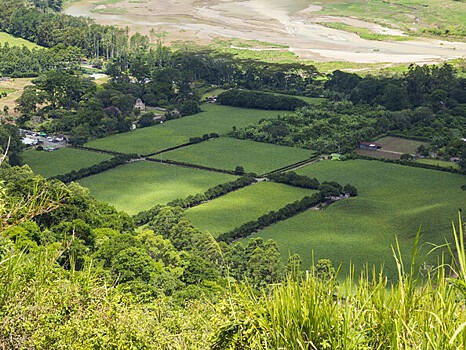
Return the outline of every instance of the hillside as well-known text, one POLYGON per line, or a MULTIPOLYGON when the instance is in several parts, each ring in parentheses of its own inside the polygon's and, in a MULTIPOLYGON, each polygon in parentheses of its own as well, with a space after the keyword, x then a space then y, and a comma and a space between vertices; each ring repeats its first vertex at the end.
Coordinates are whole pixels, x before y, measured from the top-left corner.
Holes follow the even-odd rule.
POLYGON ((0 349, 200 349, 222 350, 257 349, 323 350, 402 349, 454 350, 466 348, 466 264, 464 204, 466 200, 466 67, 462 58, 450 63, 392 67, 390 74, 369 72, 377 62, 433 62, 464 55, 463 20, 462 1, 350 1, 330 0, 317 4, 304 0, 193 1, 161 2, 141 0, 0 0, 0 29, 8 33, 7 40, 27 40, 43 48, 0 45, 0 349), (320 60, 320 70, 316 62, 302 60, 299 56, 320 60), (350 71, 356 67, 366 69, 366 73, 350 71), (334 62, 339 56, 351 62, 334 62))

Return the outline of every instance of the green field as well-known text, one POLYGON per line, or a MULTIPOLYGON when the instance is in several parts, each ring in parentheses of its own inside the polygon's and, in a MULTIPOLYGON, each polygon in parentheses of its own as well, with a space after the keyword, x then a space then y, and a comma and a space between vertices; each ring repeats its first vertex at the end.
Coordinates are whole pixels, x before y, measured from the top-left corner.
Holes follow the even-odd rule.
POLYGON ((208 189, 222 183, 232 181, 236 178, 230 175, 152 162, 140 161, 112 169, 108 171, 80 180, 80 184, 90 189, 92 195, 100 201, 109 203, 117 208, 130 214, 135 214, 141 211, 146 210, 158 204, 164 204, 175 199, 204 192, 208 189))
MULTIPOLYGON (((233 170, 239 165, 244 167, 245 172, 253 172, 259 174, 263 174, 309 158, 313 156, 316 152, 299 148, 288 147, 237 139, 221 137, 223 138, 213 139, 208 141, 174 150, 163 154, 163 158, 188 163, 205 166, 218 169, 233 170)), ((157 160, 160 156, 154 156, 157 160)))
POLYGON ((182 118, 168 121, 162 124, 147 128, 135 130, 131 132, 116 135, 88 142, 85 146, 101 149, 116 151, 124 153, 148 154, 189 142, 189 137, 197 137, 214 132, 220 134, 225 134, 232 130, 233 126, 240 128, 250 124, 257 123, 260 119, 275 117, 282 112, 239 108, 212 104, 203 104, 201 107, 204 112, 182 118))
POLYGON ((460 169, 459 164, 453 162, 445 161, 434 159, 417 159, 416 162, 419 163, 433 165, 447 168, 451 168, 459 170, 460 169))
POLYGON ((53 152, 37 151, 33 149, 23 151, 23 157, 24 163, 28 164, 33 171, 45 177, 49 177, 67 173, 71 171, 91 166, 112 158, 110 155, 93 152, 71 148, 63 148, 53 152))
POLYGON ((43 47, 24 39, 15 37, 9 34, 4 32, 0 32, 0 43, 2 46, 6 43, 8 43, 10 47, 14 46, 18 46, 20 47, 25 46, 29 49, 31 49, 38 48, 36 49, 43 48, 43 47))
MULTIPOLYGON (((403 253, 409 255, 416 232, 422 224, 422 241, 440 244, 452 236, 451 223, 457 219, 458 209, 466 205, 466 191, 462 191, 460 186, 466 183, 466 176, 373 161, 354 160, 341 162, 322 161, 300 169, 297 173, 324 180, 334 180, 343 184, 350 183, 358 187, 359 197, 338 201, 322 211, 308 211, 288 220, 276 224, 260 232, 260 237, 276 239, 285 259, 289 253, 299 253, 303 259, 305 268, 310 265, 313 252, 315 259, 328 258, 337 264, 344 261, 346 269, 350 260, 357 265, 358 272, 366 261, 379 267, 385 264, 385 270, 390 277, 394 277, 395 271, 391 248, 397 235, 403 248, 403 253)), ((435 257, 431 256, 431 262, 436 263, 435 257)), ((425 250, 430 249, 430 245, 424 245, 425 250)))
POLYGON ((388 136, 376 140, 375 142, 381 143, 383 147, 383 150, 385 150, 402 153, 415 153, 418 148, 422 145, 427 146, 430 144, 427 142, 419 141, 401 138, 397 137, 388 136))
POLYGON ((240 226, 244 223, 255 219, 273 210, 277 210, 286 205, 302 198, 307 195, 312 195, 315 191, 293 187, 287 185, 270 182, 260 182, 228 194, 196 207, 187 210, 186 214, 189 220, 197 227, 203 231, 209 231, 214 237, 240 226))

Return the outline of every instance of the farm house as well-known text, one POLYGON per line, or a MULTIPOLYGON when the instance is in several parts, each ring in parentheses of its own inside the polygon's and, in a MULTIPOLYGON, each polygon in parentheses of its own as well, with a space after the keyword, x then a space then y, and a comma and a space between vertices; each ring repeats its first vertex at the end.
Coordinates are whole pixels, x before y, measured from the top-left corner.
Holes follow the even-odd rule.
POLYGON ((374 151, 379 150, 383 148, 381 143, 372 142, 368 142, 364 141, 359 143, 359 148, 361 149, 374 151))

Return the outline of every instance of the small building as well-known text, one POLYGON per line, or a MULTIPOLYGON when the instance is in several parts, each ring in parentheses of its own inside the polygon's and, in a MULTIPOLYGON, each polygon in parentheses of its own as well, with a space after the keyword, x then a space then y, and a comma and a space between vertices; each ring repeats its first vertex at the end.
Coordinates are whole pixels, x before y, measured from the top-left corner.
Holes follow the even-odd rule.
POLYGON ((135 103, 134 108, 135 109, 140 109, 141 111, 145 110, 146 107, 145 106, 144 102, 139 98, 138 98, 135 103))
POLYGON ((334 160, 340 161, 342 156, 340 155, 342 154, 336 153, 332 153, 331 155, 330 153, 330 158, 332 161, 336 161, 334 160))
POLYGON ((361 149, 375 151, 382 149, 382 144, 374 142, 370 142, 364 141, 359 143, 359 148, 361 149))

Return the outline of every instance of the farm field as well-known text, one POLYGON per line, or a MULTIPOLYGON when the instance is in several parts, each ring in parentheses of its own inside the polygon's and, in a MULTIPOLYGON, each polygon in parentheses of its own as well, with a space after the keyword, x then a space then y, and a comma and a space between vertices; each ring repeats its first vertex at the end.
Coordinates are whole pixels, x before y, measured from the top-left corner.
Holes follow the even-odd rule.
POLYGON ((429 143, 425 142, 407 139, 389 136, 375 140, 375 142, 381 143, 383 146, 383 150, 401 153, 415 153, 418 148, 422 145, 427 147, 429 143))
POLYGON ((18 47, 26 46, 29 50, 36 48, 36 49, 43 48, 43 47, 24 39, 15 37, 9 34, 4 32, 0 32, 0 44, 3 45, 6 43, 8 43, 10 47, 15 46, 20 46, 18 47))
POLYGON ((79 180, 81 185, 90 189, 91 194, 100 201, 106 202, 131 215, 150 208, 158 204, 164 204, 178 198, 182 198, 204 192, 208 189, 222 183, 232 181, 236 178, 230 175, 152 162, 144 161, 139 161, 119 167, 79 180))
MULTIPOLYGON (((375 161, 354 160, 341 162, 321 161, 301 169, 296 173, 329 181, 334 180, 342 184, 351 183, 358 188, 359 196, 339 201, 320 211, 308 211, 285 221, 280 222, 261 231, 257 236, 276 240, 285 260, 289 253, 299 253, 303 260, 303 268, 310 267, 312 252, 315 260, 322 258, 330 258, 335 264, 344 263, 342 273, 347 274, 349 261, 356 265, 356 272, 360 271, 366 261, 371 265, 382 266, 389 277, 395 278, 395 267, 391 248, 395 243, 395 236, 399 239, 403 254, 408 258, 410 254, 415 234, 422 225, 422 238, 424 252, 433 248, 427 242, 442 244, 452 236, 451 222, 457 220, 458 208, 464 207, 466 200, 466 191, 462 191, 460 186, 466 183, 466 176, 375 161)), ((433 264, 437 263, 436 257, 432 255, 429 260, 433 264)))
POLYGON ((205 103, 201 107, 203 112, 193 115, 173 120, 168 121, 162 124, 129 132, 91 141, 84 145, 89 147, 126 153, 149 154, 189 142, 189 137, 200 137, 205 134, 209 134, 214 132, 221 135, 230 132, 233 126, 240 128, 250 124, 255 123, 264 118, 270 118, 274 117, 283 112, 239 108, 205 103))
POLYGON ((28 164, 34 172, 46 177, 50 177, 67 173, 71 171, 91 166, 112 158, 111 155, 104 154, 71 148, 62 148, 52 152, 38 151, 30 149, 23 152, 23 157, 24 163, 28 164))
POLYGON ((427 164, 432 165, 448 168, 451 168, 459 170, 460 169, 459 164, 452 162, 448 161, 444 161, 435 159, 417 159, 416 162, 419 163, 427 164))
POLYGON ((163 158, 181 162, 205 166, 218 169, 231 170, 235 170, 235 166, 243 166, 245 172, 253 172, 259 174, 263 174, 297 162, 305 160, 313 156, 316 152, 299 148, 288 147, 256 142, 252 141, 221 137, 171 151, 163 154, 163 158))
POLYGON ((203 231, 207 231, 216 237, 223 233, 231 230, 246 222, 253 220, 273 210, 277 210, 286 205, 307 196, 310 196, 317 191, 298 188, 282 184, 270 182, 259 182, 228 194, 198 206, 188 209, 186 212, 188 219, 197 227, 203 231))

